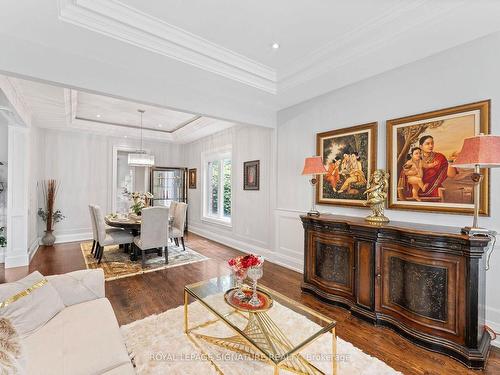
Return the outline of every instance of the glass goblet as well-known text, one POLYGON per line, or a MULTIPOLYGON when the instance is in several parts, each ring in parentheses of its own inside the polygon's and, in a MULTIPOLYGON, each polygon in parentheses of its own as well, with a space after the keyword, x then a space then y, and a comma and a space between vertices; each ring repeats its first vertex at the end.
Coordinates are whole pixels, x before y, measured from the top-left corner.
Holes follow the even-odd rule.
POLYGON ((245 268, 240 268, 238 269, 232 268, 235 280, 235 285, 237 289, 234 295, 237 298, 241 300, 242 299, 246 297, 246 296, 242 289, 243 283, 247 276, 247 269, 245 268))
POLYGON ((260 306, 261 303, 258 297, 257 292, 257 282, 263 275, 263 263, 259 264, 261 265, 250 267, 248 270, 248 276, 253 282, 253 292, 252 297, 248 302, 250 305, 255 307, 260 306))

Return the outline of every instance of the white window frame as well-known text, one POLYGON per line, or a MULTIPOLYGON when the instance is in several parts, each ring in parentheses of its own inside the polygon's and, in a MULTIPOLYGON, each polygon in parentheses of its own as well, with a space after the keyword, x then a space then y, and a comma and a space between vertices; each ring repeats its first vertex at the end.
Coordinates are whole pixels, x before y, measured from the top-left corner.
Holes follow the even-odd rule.
POLYGON ((231 146, 227 146, 208 152, 202 153, 202 174, 203 178, 202 187, 202 202, 203 206, 202 210, 201 220, 207 222, 221 225, 229 227, 232 227, 233 202, 233 171, 232 148, 231 146), (228 218, 223 216, 223 170, 221 167, 219 182, 219 216, 210 215, 208 211, 208 191, 209 187, 208 180, 208 162, 219 160, 230 159, 232 167, 231 172, 231 217, 228 218))

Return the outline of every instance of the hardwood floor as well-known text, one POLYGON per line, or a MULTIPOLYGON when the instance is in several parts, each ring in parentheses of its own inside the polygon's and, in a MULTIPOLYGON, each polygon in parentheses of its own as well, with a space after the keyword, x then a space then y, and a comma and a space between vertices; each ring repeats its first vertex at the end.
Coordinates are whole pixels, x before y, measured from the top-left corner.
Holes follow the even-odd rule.
MULTIPOLYGON (((313 308, 338 321, 337 332, 339 336, 367 353, 380 359, 395 369, 405 374, 500 374, 500 349, 492 348, 485 372, 469 370, 456 361, 445 356, 417 347, 387 328, 376 327, 353 316, 344 309, 322 303, 310 295, 302 293, 300 288, 301 274, 271 263, 265 263, 263 284, 295 300, 313 308)), ((183 303, 183 285, 229 273, 225 263, 226 259, 242 253, 233 249, 190 233, 186 238, 186 245, 210 258, 209 260, 127 278, 106 282, 106 295, 110 299, 120 325, 179 306, 183 303)), ((46 275, 63 273, 86 268, 80 249, 79 243, 70 243, 39 249, 29 267, 7 270, 0 269, 0 282, 11 281, 24 276, 29 272, 37 270, 46 275)))

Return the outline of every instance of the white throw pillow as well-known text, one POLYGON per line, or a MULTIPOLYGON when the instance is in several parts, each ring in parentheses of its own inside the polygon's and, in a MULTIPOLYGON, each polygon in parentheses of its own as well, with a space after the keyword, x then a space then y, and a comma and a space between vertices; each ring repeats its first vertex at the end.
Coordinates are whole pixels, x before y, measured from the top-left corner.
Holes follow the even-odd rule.
POLYGON ((65 307, 61 298, 54 288, 43 275, 36 271, 24 278, 15 282, 0 285, 0 317, 6 317, 11 321, 21 338, 23 338, 30 334, 35 330, 42 326, 65 307))
POLYGON ((9 319, 2 317, 0 320, 0 369, 2 375, 19 375, 25 373, 25 361, 22 354, 23 354, 21 342, 16 330, 9 319))

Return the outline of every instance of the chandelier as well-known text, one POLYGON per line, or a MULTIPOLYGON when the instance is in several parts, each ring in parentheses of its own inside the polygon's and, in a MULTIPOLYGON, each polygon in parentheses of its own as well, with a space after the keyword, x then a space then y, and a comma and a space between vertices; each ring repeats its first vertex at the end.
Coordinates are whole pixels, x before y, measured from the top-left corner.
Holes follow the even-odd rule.
POLYGON ((128 154, 128 162, 129 166, 146 167, 150 167, 154 165, 155 159, 154 155, 147 153, 143 148, 143 115, 146 110, 138 109, 139 114, 140 112, 141 124, 140 131, 141 137, 140 135, 141 143, 140 150, 137 152, 128 154))

